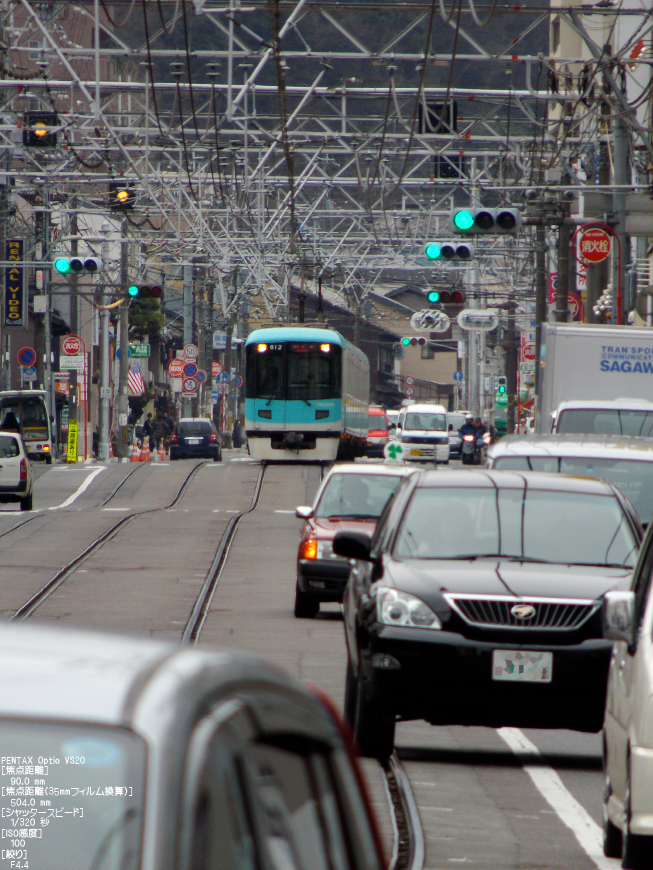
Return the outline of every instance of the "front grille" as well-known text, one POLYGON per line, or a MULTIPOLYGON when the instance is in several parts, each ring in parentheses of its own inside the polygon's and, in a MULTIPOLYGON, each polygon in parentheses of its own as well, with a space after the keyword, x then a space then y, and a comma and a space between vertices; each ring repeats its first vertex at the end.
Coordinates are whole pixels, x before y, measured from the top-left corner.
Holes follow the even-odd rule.
POLYGON ((601 603, 597 601, 578 599, 526 598, 521 599, 505 596, 475 595, 444 593, 445 600, 461 617, 468 625, 480 627, 525 630, 570 631, 580 628, 598 609, 601 603), (530 605, 535 612, 526 618, 514 614, 510 611, 518 605, 530 605))
POLYGON ((428 437, 406 436, 402 438, 402 443, 411 444, 427 444, 431 445, 446 444, 448 443, 448 436, 444 437, 428 437))

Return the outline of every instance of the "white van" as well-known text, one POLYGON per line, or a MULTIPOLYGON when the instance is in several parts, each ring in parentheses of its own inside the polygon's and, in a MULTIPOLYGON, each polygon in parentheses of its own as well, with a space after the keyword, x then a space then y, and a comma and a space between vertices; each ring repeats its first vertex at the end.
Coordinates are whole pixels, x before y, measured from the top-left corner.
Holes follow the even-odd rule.
POLYGON ((414 462, 435 462, 449 464, 450 453, 447 412, 444 406, 438 404, 414 403, 401 409, 397 425, 395 437, 405 446, 404 460, 414 462))

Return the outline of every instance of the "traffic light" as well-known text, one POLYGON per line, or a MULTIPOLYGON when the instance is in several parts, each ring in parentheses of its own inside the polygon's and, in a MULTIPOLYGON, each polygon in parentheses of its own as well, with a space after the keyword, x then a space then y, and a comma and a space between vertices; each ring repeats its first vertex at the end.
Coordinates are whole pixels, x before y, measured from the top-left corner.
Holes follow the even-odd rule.
POLYGON ((472 259, 475 254, 474 246, 468 243, 450 242, 433 242, 426 245, 424 252, 427 258, 434 261, 440 260, 444 260, 448 261, 456 259, 464 261, 472 259))
POLYGON ((143 285, 133 284, 129 286, 127 291, 129 296, 140 299, 161 299, 163 292, 163 287, 160 285, 143 285))
POLYGON ((59 126, 58 114, 53 112, 29 112, 24 114, 23 139, 23 145, 27 147, 37 147, 42 148, 51 147, 55 147, 57 143, 57 133, 52 131, 59 126))
POLYGON ((428 301, 433 304, 441 303, 442 304, 461 304, 465 302, 466 298, 466 294, 460 290, 456 290, 452 291, 431 291, 428 295, 428 301))
POLYGON ((507 378, 504 376, 500 376, 496 378, 496 392, 501 395, 505 394, 507 391, 507 378))
POLYGON ((94 274, 103 270, 103 262, 100 258, 91 256, 86 258, 74 257, 60 257, 55 260, 53 265, 55 270, 62 275, 86 273, 87 274, 94 274))
POLYGON ((425 346, 427 343, 427 339, 421 336, 419 337, 410 337, 406 336, 401 339, 401 345, 405 347, 410 346, 425 346))
POLYGON ((134 209, 135 201, 135 191, 132 184, 122 181, 111 181, 109 184, 109 205, 111 209, 117 211, 134 209))
POLYGON ((520 231, 522 224, 521 210, 514 208, 498 208, 498 209, 478 207, 479 208, 457 209, 451 214, 451 228, 453 232, 465 234, 516 234, 520 231))

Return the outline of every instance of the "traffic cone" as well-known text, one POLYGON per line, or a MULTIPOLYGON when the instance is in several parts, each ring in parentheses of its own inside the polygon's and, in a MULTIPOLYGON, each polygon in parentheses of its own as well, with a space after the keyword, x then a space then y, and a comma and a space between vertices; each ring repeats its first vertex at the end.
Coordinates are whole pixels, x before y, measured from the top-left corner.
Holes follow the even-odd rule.
POLYGON ((164 441, 165 440, 161 439, 159 450, 159 457, 160 461, 165 461, 165 452, 164 441))
POLYGON ((115 458, 113 447, 111 439, 110 438, 109 445, 109 458, 115 458))
POLYGON ((145 461, 146 462, 150 460, 149 440, 146 438, 143 443, 143 446, 141 452, 141 457, 140 461, 145 461))
POLYGON ((138 444, 136 440, 133 441, 131 453, 130 462, 140 462, 140 452, 138 446, 138 444))

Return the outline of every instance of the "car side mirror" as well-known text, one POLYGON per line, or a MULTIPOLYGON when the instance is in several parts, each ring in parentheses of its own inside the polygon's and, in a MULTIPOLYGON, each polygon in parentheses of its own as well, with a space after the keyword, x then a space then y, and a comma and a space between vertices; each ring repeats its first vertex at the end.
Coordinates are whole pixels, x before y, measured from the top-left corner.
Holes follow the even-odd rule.
POLYGON ((333 553, 349 559, 359 559, 365 561, 370 561, 370 554, 371 536, 363 532, 345 531, 336 533, 333 543, 333 553))
POLYGON ((631 647, 635 640, 635 622, 634 609, 635 597, 632 591, 613 590, 605 593, 602 613, 604 638, 613 641, 624 641, 631 647))
POLYGON ((314 513, 312 506, 297 506, 295 513, 296 517, 301 518, 299 519, 307 520, 313 517, 314 513))

